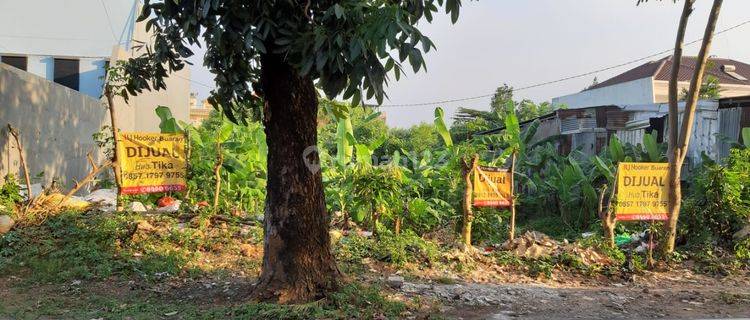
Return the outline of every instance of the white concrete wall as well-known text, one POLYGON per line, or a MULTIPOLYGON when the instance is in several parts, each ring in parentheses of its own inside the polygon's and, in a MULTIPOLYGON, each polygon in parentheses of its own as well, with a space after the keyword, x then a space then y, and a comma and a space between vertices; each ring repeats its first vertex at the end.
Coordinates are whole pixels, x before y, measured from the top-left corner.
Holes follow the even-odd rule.
MULTIPOLYGON (((103 89, 105 72, 105 66, 109 58, 77 58, 79 61, 79 92, 90 96, 97 99, 101 97, 103 89)), ((25 55, 27 58, 27 72, 38 76, 48 80, 54 82, 54 62, 55 56, 25 55)))
POLYGON ((66 1, 52 0, 26 0, 22 1, 0 0, 0 55, 17 55, 26 56, 28 60, 28 71, 53 82, 54 76, 54 58, 63 58, 78 59, 80 63, 79 91, 94 98, 99 98, 102 93, 104 65, 110 58, 113 47, 120 45, 128 46, 132 38, 138 8, 139 0, 70 0, 66 1))
MULTIPOLYGON (((744 85, 721 84, 719 94, 721 98, 726 98, 744 96, 750 95, 750 86, 744 85)), ((654 83, 654 95, 655 99, 654 102, 659 103, 668 103, 668 81, 655 80, 654 83)), ((678 82, 678 92, 681 97, 683 90, 688 90, 690 82, 686 81, 678 82)))
POLYGON ((139 0, 16 0, 0 0, 0 54, 5 53, 45 56, 90 57, 109 57, 113 46, 130 42, 139 0))
MULTIPOLYGON (((166 79, 166 90, 156 91, 145 91, 137 96, 131 97, 127 103, 129 107, 122 117, 124 122, 134 131, 149 132, 159 132, 160 119, 155 114, 156 107, 162 105, 170 108, 175 119, 189 123, 190 119, 190 69, 186 67, 173 73, 166 79)), ((112 60, 123 60, 141 55, 145 49, 135 50, 124 50, 127 48, 117 47, 112 54, 112 60)), ((134 40, 146 42, 151 39, 151 35, 145 31, 145 21, 136 23, 133 36, 134 40)), ((116 105, 126 104, 121 98, 117 98, 116 105)))
POLYGON ((652 78, 649 77, 595 89, 588 90, 551 99, 553 105, 566 105, 569 109, 573 109, 591 107, 609 105, 620 105, 649 104, 654 102, 654 95, 652 82, 652 78))
MULTIPOLYGON (((0 55, 26 56, 28 60, 27 71, 50 81, 54 81, 54 58, 79 59, 79 91, 97 100, 102 96, 106 62, 133 57, 142 53, 131 49, 134 40, 150 43, 152 38, 145 30, 145 23, 136 23, 135 19, 140 11, 140 0, 26 0, 22 1, 0 0, 0 55)), ((145 92, 137 97, 132 97, 127 105, 119 114, 122 130, 158 132, 159 119, 153 111, 158 105, 168 106, 178 120, 189 122, 190 68, 184 68, 167 79, 166 91, 145 92)), ((116 105, 125 105, 124 101, 119 100, 116 105)))
MULTIPOLYGON (((0 149, 2 153, 0 164, 0 176, 11 174, 17 175, 22 172, 15 142, 11 140, 7 132, 7 124, 11 124, 20 131, 20 136, 31 177, 44 173, 41 180, 34 180, 48 185, 54 179, 68 187, 88 174, 89 166, 86 159, 86 153, 91 153, 98 161, 102 161, 102 154, 91 136, 110 121, 106 107, 99 100, 32 74, 0 63, 0 149)), ((127 106, 121 106, 117 109, 122 112, 127 106)))

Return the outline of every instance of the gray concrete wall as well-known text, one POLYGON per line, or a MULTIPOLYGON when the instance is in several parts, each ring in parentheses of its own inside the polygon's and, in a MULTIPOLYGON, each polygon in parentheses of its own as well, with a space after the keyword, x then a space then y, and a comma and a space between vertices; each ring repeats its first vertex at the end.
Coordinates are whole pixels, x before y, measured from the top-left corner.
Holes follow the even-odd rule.
POLYGON ((6 128, 9 123, 19 130, 26 160, 32 177, 43 172, 43 178, 36 180, 47 185, 54 178, 68 187, 83 177, 90 171, 85 155, 90 152, 99 162, 103 158, 93 140, 92 135, 109 122, 108 111, 100 101, 89 96, 49 81, 27 72, 0 63, 0 153, 2 160, 0 164, 0 175, 13 174, 18 175, 21 171, 16 145, 6 128))

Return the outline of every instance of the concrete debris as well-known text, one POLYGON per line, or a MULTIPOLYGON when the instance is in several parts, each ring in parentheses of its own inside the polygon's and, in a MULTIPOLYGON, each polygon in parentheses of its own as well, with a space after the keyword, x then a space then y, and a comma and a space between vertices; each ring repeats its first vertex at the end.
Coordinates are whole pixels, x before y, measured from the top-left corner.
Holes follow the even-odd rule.
POLYGON ((182 202, 180 201, 182 200, 175 200, 173 203, 167 206, 161 207, 156 209, 156 211, 165 212, 177 212, 179 209, 182 202))
POLYGON ((147 210, 145 206, 141 202, 135 201, 136 202, 131 202, 128 207, 129 210, 133 212, 146 212, 147 210))
POLYGON ((15 222, 10 216, 6 215, 2 215, 1 217, 0 215, 0 235, 4 234, 10 231, 14 225, 16 223, 15 222))
POLYGON ((559 244, 554 240, 548 236, 540 232, 534 231, 527 231, 527 232, 511 241, 506 241, 502 246, 503 249, 511 251, 516 255, 521 257, 537 259, 538 258, 551 256, 558 248, 559 244))
POLYGON ((99 189, 92 192, 83 198, 85 200, 91 203, 96 205, 102 211, 107 212, 111 212, 116 210, 117 192, 113 189, 99 189))
POLYGON ((400 288, 403 286, 404 282, 404 278, 401 276, 396 275, 392 275, 387 278, 387 284, 392 288, 396 288, 394 289, 400 288))
MULTIPOLYGON (((37 197, 43 193, 43 188, 41 184, 40 183, 36 183, 31 185, 31 193, 33 197, 37 197)), ((26 189, 26 185, 24 184, 19 191, 19 195, 23 197, 28 200, 27 192, 26 189)))
POLYGON ((586 265, 599 264, 608 264, 611 262, 609 258, 598 253, 591 248, 585 248, 576 244, 560 243, 540 232, 534 231, 528 231, 512 241, 506 241, 502 246, 503 249, 511 252, 520 257, 535 259, 548 257, 565 253, 575 255, 586 265))
POLYGON ((401 291, 408 295, 418 295, 432 297, 444 301, 474 306, 508 306, 518 302, 519 297, 523 297, 529 301, 560 301, 564 299, 553 290, 539 287, 523 287, 496 285, 480 284, 459 284, 445 285, 435 284, 431 285, 405 282, 401 287, 401 291))

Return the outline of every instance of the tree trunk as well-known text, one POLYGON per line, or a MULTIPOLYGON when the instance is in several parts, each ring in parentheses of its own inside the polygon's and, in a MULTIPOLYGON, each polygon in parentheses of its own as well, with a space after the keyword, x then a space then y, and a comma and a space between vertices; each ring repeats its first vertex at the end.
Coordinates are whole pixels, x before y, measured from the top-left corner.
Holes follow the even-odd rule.
MULTIPOLYGON (((612 211, 610 206, 612 198, 612 194, 609 198, 606 205, 605 204, 606 193, 607 189, 607 185, 605 184, 600 191, 599 200, 598 214, 601 221, 605 234, 605 238, 609 247, 614 248, 615 246, 615 235, 614 230, 616 221, 615 216, 612 211)), ((614 187, 612 193, 614 195, 614 187)))
POLYGON ((669 96, 670 104, 669 108, 670 136, 668 155, 669 159, 669 169, 668 180, 670 193, 668 199, 669 219, 665 225, 666 231, 666 241, 663 249, 665 253, 672 253, 675 247, 677 227, 681 204, 681 171, 688 148, 694 120, 699 93, 714 32, 723 0, 714 0, 705 30, 703 39, 690 84, 683 114, 682 124, 678 131, 677 124, 678 120, 677 91, 678 72, 675 71, 680 65, 685 30, 694 0, 686 0, 680 21, 673 59, 673 67, 669 87, 669 96))
POLYGON ((109 83, 105 84, 104 94, 107 100, 110 117, 110 124, 113 136, 114 146, 114 152, 111 161, 113 165, 113 170, 115 178, 115 182, 117 187, 116 204, 116 211, 124 211, 124 204, 122 200, 122 183, 119 148, 119 130, 117 124, 117 116, 116 109, 114 105, 114 93, 113 93, 109 83))
POLYGON ((510 225, 509 230, 509 240, 514 240, 515 232, 516 209, 515 202, 515 184, 514 178, 515 166, 517 154, 515 151, 512 155, 510 170, 511 175, 510 179, 511 189, 511 197, 510 201, 511 209, 510 225))
POLYGON ((268 177, 264 225, 264 254, 261 275, 253 293, 255 299, 281 303, 301 303, 318 299, 337 287, 337 281, 340 274, 330 247, 329 217, 325 207, 321 172, 317 166, 320 162, 317 152, 310 152, 317 144, 317 117, 318 105, 316 92, 311 78, 298 76, 296 71, 278 56, 264 55, 261 60, 261 83, 265 100, 264 121, 268 147, 268 177))
POLYGON ((470 164, 464 163, 463 173, 466 186, 464 195, 463 212, 463 216, 462 237, 464 249, 467 250, 471 248, 471 240, 472 224, 474 217, 472 207, 472 199, 473 187, 471 177, 472 172, 476 168, 478 161, 478 156, 474 155, 470 164))

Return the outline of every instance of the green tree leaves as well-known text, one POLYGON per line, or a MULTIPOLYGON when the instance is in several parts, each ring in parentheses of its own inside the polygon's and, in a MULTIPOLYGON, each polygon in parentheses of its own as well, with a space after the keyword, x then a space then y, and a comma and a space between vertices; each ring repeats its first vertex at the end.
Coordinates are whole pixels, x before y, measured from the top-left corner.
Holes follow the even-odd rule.
POLYGON ((401 63, 408 62, 415 72, 426 67, 423 54, 436 47, 416 26, 421 19, 431 21, 435 12, 442 6, 454 22, 459 16, 461 0, 424 0, 374 1, 356 0, 307 2, 264 0, 254 1, 232 0, 156 1, 146 0, 138 21, 146 21, 147 29, 154 34, 154 41, 141 56, 129 59, 127 71, 131 79, 126 87, 131 95, 150 89, 164 89, 164 79, 170 71, 183 69, 186 59, 194 54, 188 46, 201 43, 205 44, 204 64, 215 76, 216 88, 209 99, 213 105, 220 106, 230 119, 235 121, 248 115, 246 108, 259 108, 258 98, 263 98, 263 89, 259 82, 264 56, 273 55, 280 57, 288 64, 296 68, 300 76, 315 80, 330 99, 342 93, 344 99, 351 99, 356 106, 367 99, 374 99, 381 104, 385 96, 384 88, 391 73, 397 80, 403 71, 401 63))

